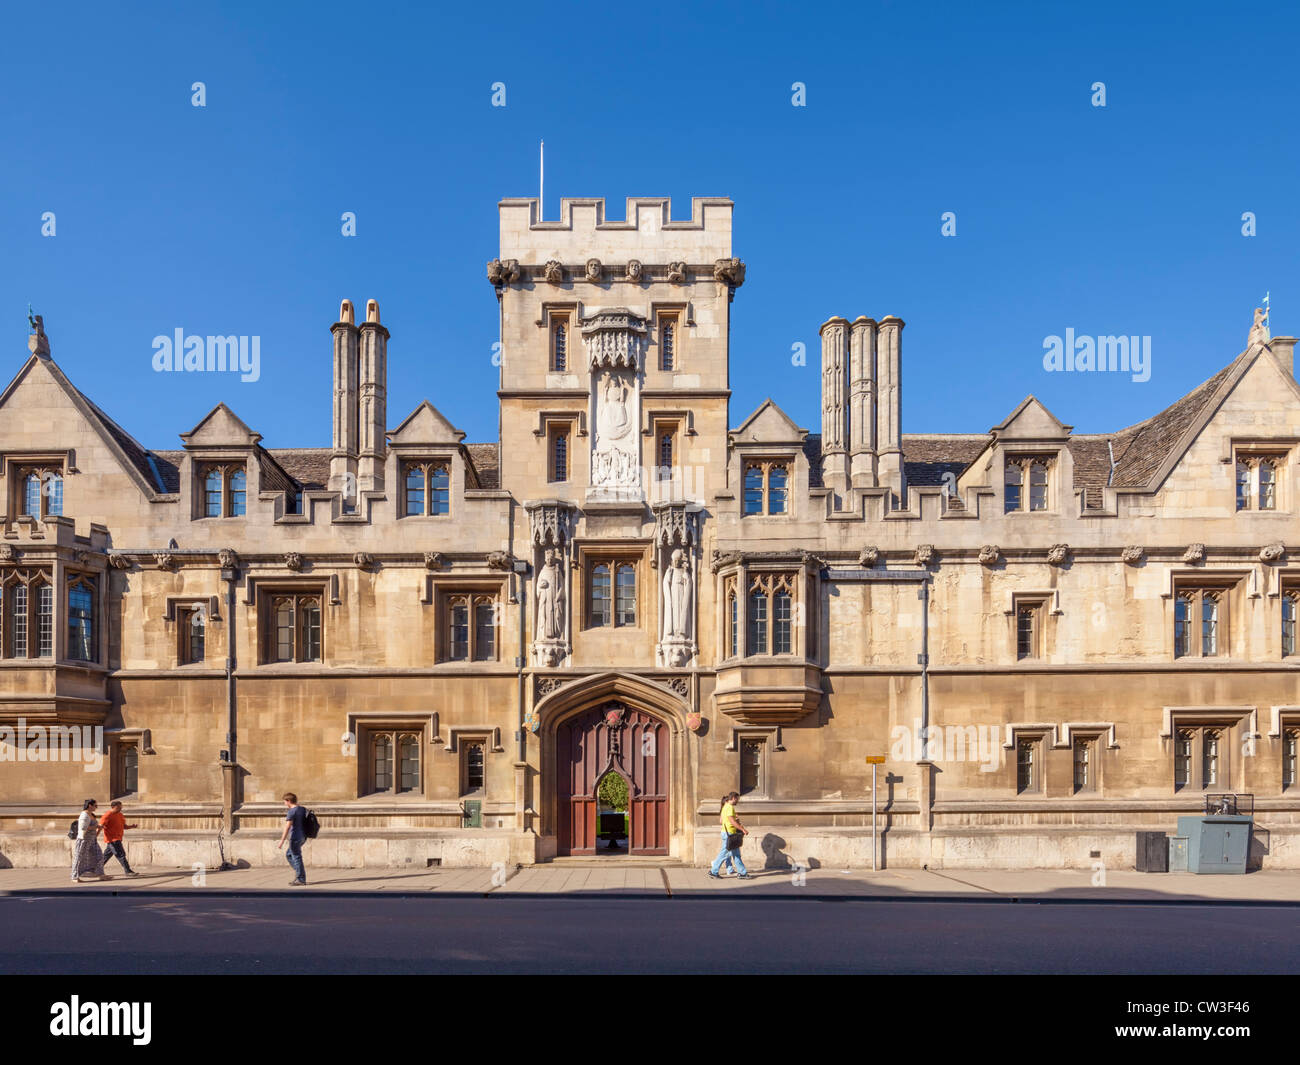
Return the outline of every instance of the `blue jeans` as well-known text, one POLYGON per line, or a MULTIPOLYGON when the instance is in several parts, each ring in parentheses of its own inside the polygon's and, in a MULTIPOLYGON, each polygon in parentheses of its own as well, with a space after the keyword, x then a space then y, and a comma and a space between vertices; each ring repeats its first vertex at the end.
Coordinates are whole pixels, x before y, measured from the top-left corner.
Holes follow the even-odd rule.
POLYGON ((128 863, 123 841, 107 841, 106 847, 103 853, 103 860, 106 865, 110 858, 117 857, 123 868, 128 873, 132 872, 128 863))
POLYGON ((287 845, 286 857, 295 874, 296 879, 305 882, 305 868, 302 853, 303 840, 290 838, 287 845))
POLYGON ((714 860, 711 867, 711 872, 715 875, 719 874, 721 866, 726 865, 732 866, 733 871, 742 876, 748 876, 747 871, 740 854, 740 849, 732 850, 727 849, 727 833, 722 831, 722 847, 718 855, 714 860))

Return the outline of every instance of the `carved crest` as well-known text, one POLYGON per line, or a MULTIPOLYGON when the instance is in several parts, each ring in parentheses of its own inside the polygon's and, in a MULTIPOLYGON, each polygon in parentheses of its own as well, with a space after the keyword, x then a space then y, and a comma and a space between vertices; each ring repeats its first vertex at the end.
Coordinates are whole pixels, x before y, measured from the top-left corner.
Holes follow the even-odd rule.
POLYGON ((563 280, 563 266, 559 261, 551 259, 547 261, 543 268, 543 277, 545 281, 551 284, 560 284, 563 280))

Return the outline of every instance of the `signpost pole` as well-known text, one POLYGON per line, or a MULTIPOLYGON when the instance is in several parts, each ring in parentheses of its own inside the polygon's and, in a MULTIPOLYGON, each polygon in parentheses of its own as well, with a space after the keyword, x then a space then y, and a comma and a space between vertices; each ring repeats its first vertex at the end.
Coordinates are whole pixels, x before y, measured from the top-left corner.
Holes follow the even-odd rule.
POLYGON ((873 871, 877 871, 877 805, 876 801, 877 791, 877 764, 873 762, 872 767, 872 865, 873 871))

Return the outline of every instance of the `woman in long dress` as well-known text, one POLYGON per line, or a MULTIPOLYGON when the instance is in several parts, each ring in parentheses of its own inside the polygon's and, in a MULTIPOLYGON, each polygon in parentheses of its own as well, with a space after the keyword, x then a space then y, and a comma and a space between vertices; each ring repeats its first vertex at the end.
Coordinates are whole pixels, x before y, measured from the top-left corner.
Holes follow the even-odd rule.
POLYGON ((100 826, 96 813, 97 803, 95 799, 86 799, 83 805, 83 810, 78 820, 78 829, 74 850, 71 880, 75 882, 91 879, 107 880, 112 878, 104 874, 103 857, 97 842, 100 826))

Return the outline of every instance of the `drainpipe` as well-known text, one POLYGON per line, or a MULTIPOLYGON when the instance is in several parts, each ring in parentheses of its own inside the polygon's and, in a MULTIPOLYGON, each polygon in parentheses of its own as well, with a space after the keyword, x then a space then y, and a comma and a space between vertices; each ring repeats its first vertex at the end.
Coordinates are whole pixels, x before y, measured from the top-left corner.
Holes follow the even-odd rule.
MULTIPOLYGON (((237 663, 235 621, 237 568, 232 567, 221 570, 221 578, 227 583, 226 606, 226 617, 227 654, 225 663, 226 683, 227 725, 226 744, 221 761, 223 791, 222 800, 222 819, 226 837, 235 832, 233 813, 237 800, 237 704, 235 686, 235 671, 237 663)), ((224 870, 235 867, 226 859, 224 848, 219 838, 219 848, 221 859, 220 869, 224 870)))
POLYGON ((929 737, 929 707, 928 674, 929 657, 928 652, 929 602, 929 579, 927 574, 918 592, 918 597, 923 603, 922 626, 922 648, 917 660, 921 667, 921 693, 922 735, 925 739, 925 745, 922 751, 923 756, 928 755, 929 737))
POLYGON ((518 761, 525 762, 527 754, 527 747, 525 717, 526 710, 525 667, 527 662, 526 647, 526 576, 528 565, 527 561, 517 559, 514 563, 512 579, 513 590, 518 606, 518 653, 516 657, 517 681, 518 761))

